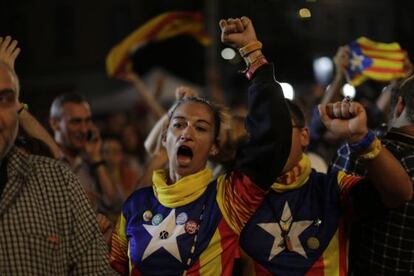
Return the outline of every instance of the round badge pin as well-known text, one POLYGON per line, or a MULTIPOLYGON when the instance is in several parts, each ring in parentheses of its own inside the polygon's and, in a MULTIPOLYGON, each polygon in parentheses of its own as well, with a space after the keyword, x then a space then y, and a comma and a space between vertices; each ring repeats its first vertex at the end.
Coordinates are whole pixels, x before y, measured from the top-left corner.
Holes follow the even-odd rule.
POLYGON ((197 232, 199 228, 199 227, 198 223, 193 220, 189 220, 185 223, 185 227, 184 228, 186 232, 187 233, 191 235, 197 233, 197 232))
POLYGON ((162 221, 163 219, 163 215, 158 213, 159 214, 154 215, 152 219, 152 225, 157 226, 155 225, 159 225, 162 221))
POLYGON ((320 247, 320 243, 318 239, 315 237, 310 237, 309 239, 308 237, 307 244, 308 248, 313 249, 318 249, 320 247))
POLYGON ((186 223, 188 219, 188 215, 184 212, 181 212, 176 218, 176 224, 178 225, 182 225, 186 223))
POLYGON ((143 214, 143 220, 147 222, 151 221, 151 220, 153 217, 153 215, 151 211, 150 210, 146 210, 143 214))

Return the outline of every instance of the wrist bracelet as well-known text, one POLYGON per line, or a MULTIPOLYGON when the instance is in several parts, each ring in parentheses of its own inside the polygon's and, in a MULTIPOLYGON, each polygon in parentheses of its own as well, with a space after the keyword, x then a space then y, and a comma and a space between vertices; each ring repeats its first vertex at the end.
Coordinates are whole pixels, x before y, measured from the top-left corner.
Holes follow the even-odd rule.
POLYGON ((103 165, 106 165, 106 161, 104 160, 99 160, 101 161, 96 161, 91 163, 90 165, 93 170, 94 168, 94 170, 103 165))
POLYGON ((363 160, 371 160, 377 157, 380 153, 382 149, 382 145, 380 140, 377 138, 375 138, 373 142, 372 142, 368 151, 358 156, 358 159, 363 160))
POLYGON ((28 110, 28 105, 24 103, 22 103, 21 107, 18 109, 17 114, 20 115, 23 110, 28 110))
POLYGON ((366 135, 365 135, 363 139, 357 142, 353 143, 349 143, 349 146, 352 151, 364 151, 369 148, 369 147, 373 142, 376 138, 375 134, 370 130, 369 129, 366 135))
POLYGON ((257 51, 252 52, 243 58, 245 62, 248 67, 252 64, 257 60, 263 56, 262 52, 259 50, 255 50, 257 51))
POLYGON ((250 65, 245 72, 245 74, 248 80, 251 80, 255 71, 263 65, 266 64, 268 64, 268 62, 264 56, 263 56, 258 59, 252 64, 250 64, 250 65))
POLYGON ((244 57, 253 52, 257 50, 263 49, 262 48, 262 43, 256 40, 249 43, 245 46, 239 49, 239 52, 242 57, 244 57))

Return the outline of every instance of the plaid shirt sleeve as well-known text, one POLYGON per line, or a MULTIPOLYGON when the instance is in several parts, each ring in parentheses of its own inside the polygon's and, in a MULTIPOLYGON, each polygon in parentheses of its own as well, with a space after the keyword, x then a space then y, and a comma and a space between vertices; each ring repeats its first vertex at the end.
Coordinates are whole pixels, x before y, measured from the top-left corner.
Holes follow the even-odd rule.
POLYGON ((397 143, 392 141, 392 140, 385 139, 382 141, 385 147, 398 159, 405 170, 412 180, 414 181, 414 154, 412 148, 397 143))
POLYGON ((86 197, 86 193, 80 188, 80 184, 73 174, 67 173, 67 180, 69 183, 68 187, 69 197, 71 201, 72 228, 70 233, 71 239, 70 243, 71 249, 69 256, 70 260, 70 264, 72 268, 70 272, 71 275, 110 275, 114 273, 110 270, 108 260, 108 250, 97 224, 95 214, 90 206, 86 197))
POLYGON ((350 150, 349 146, 346 142, 338 149, 336 155, 333 160, 330 166, 329 171, 333 171, 335 172, 339 171, 343 171, 349 174, 364 176, 366 175, 366 170, 362 163, 358 160, 358 156, 350 150))

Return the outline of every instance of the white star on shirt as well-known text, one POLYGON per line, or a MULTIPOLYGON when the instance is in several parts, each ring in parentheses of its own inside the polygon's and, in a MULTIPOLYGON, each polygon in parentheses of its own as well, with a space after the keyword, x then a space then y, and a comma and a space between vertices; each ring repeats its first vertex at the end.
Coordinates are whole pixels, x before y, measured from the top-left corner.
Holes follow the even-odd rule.
POLYGON ((361 70, 363 69, 363 65, 362 63, 364 59, 364 57, 363 55, 359 55, 354 52, 352 52, 352 59, 351 57, 350 62, 351 70, 355 71, 357 69, 361 70))
POLYGON ((156 251, 161 248, 163 248, 176 258, 178 261, 182 262, 178 247, 176 237, 184 233, 185 233, 184 225, 176 225, 175 209, 173 209, 163 221, 158 225, 148 225, 144 224, 143 226, 148 232, 152 237, 150 242, 145 250, 143 254, 142 259, 143 260, 156 251), (165 230, 168 234, 168 237, 164 239, 160 239, 160 233, 165 230))
POLYGON ((293 220, 289 206, 286 200, 283 211, 282 216, 279 223, 259 223, 258 226, 259 226, 275 238, 269 255, 269 261, 272 259, 286 248, 282 246, 283 242, 282 231, 281 226, 285 228, 285 229, 289 229, 288 234, 289 239, 292 246, 292 251, 293 251, 301 255, 305 258, 308 258, 299 239, 299 235, 308 227, 314 222, 312 221, 300 221, 292 222, 293 220))

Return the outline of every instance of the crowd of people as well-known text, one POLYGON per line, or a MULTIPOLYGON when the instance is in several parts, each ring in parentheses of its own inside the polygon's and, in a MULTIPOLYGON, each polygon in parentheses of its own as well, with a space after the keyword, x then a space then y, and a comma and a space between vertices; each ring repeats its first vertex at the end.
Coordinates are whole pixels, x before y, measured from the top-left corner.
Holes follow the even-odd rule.
POLYGON ((0 274, 13 275, 306 275, 414 275, 414 203, 412 199, 414 171, 414 86, 413 67, 407 56, 405 63, 407 79, 394 79, 375 101, 367 99, 352 100, 340 94, 349 61, 349 49, 345 46, 339 48, 335 57, 336 75, 323 97, 314 108, 309 119, 299 104, 284 98, 281 87, 275 80, 273 64, 267 60, 250 18, 220 19, 221 42, 238 50, 247 67, 244 73, 250 84, 245 114, 230 114, 222 101, 218 104, 198 96, 198 92, 186 87, 177 87, 176 102, 166 111, 137 75, 131 72, 122 75, 138 92, 156 122, 144 142, 138 126, 119 113, 109 116, 105 128, 93 122, 90 105, 82 96, 72 93, 59 95, 51 104, 49 121, 53 136, 30 113, 26 104, 19 102, 20 86, 14 63, 20 52, 17 41, 8 36, 0 41, 0 274), (378 132, 378 113, 389 118, 387 131, 378 132), (326 171, 317 171, 312 166, 319 160, 326 163, 326 171))

